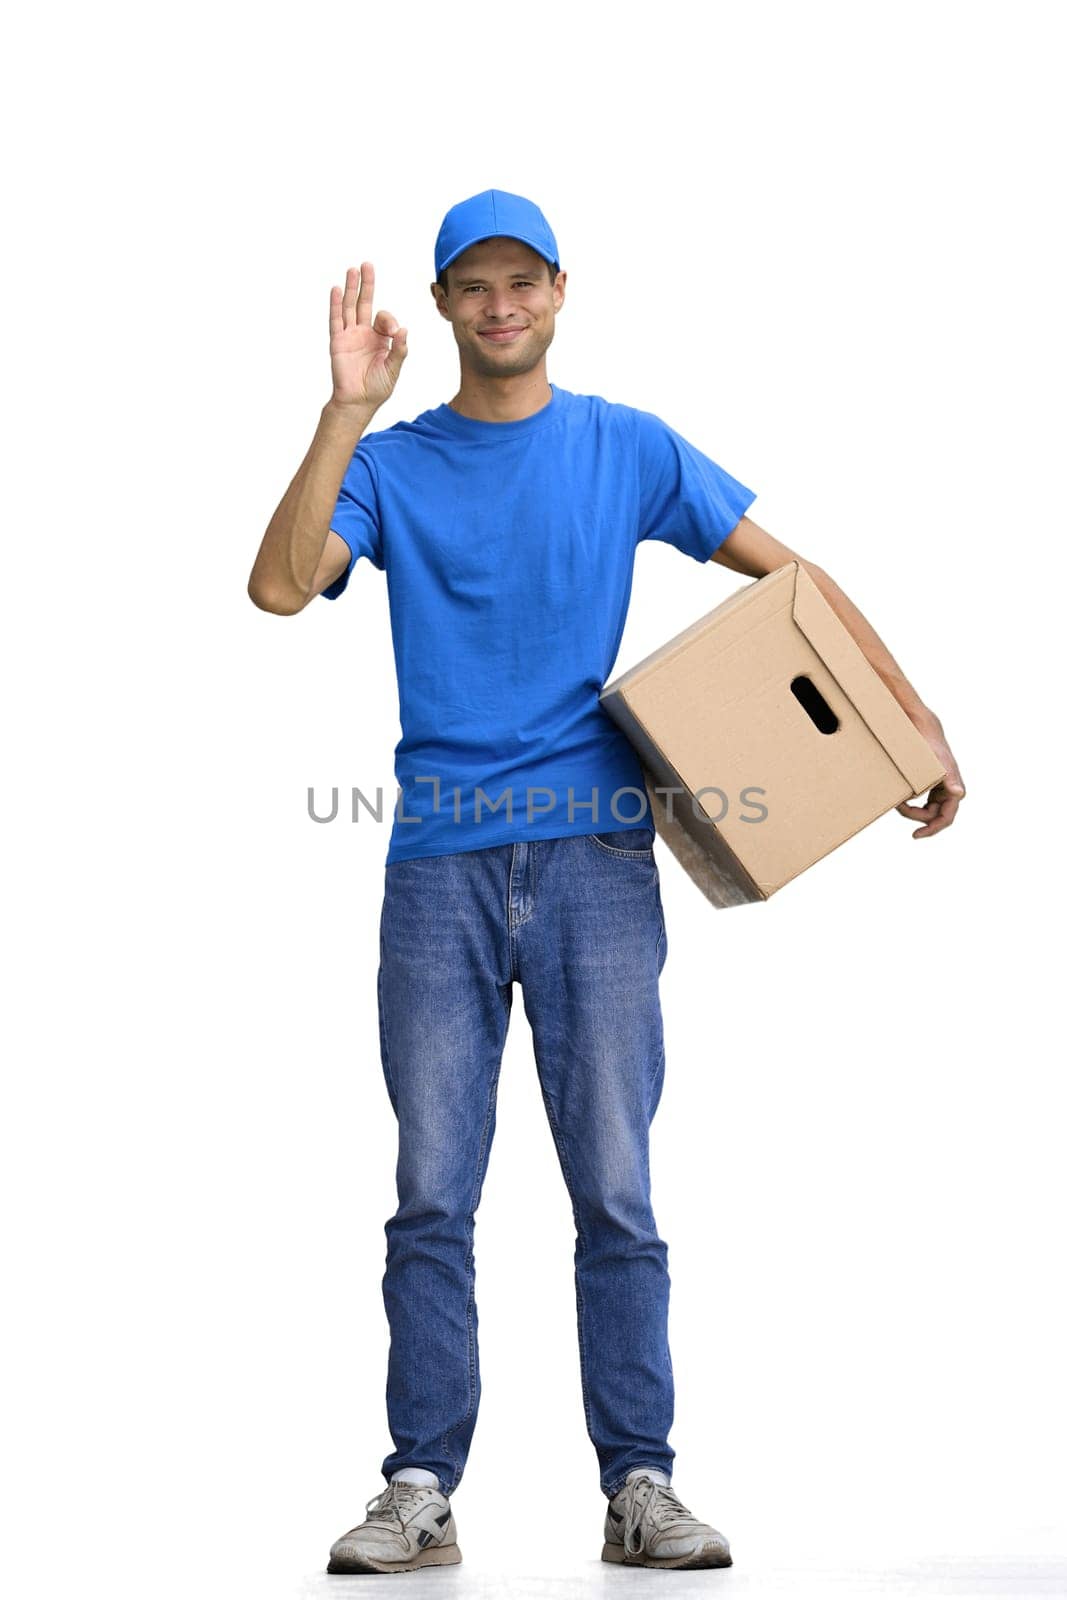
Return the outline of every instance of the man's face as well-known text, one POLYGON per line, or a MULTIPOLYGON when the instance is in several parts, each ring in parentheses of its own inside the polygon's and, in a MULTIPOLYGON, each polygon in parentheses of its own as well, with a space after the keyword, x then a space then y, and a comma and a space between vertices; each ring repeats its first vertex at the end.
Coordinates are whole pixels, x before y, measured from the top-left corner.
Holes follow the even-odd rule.
POLYGON ((439 312, 451 322, 463 365, 480 376, 518 375, 538 367, 554 337, 555 314, 563 304, 566 274, 561 271, 551 286, 547 261, 517 240, 499 236, 470 247, 448 267, 449 292, 447 296, 437 284, 432 286, 439 312))

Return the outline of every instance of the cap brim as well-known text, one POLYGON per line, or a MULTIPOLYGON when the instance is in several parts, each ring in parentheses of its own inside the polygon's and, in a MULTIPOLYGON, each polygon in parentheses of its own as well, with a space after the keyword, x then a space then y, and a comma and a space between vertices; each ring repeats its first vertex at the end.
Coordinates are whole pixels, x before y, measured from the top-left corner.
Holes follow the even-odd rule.
POLYGON ((526 245, 551 265, 558 267, 558 262, 549 259, 539 247, 531 240, 521 235, 499 232, 490 232, 477 238, 469 240, 450 254, 440 265, 438 271, 445 270, 466 251, 478 243, 484 242, 488 239, 500 237, 515 239, 526 245))

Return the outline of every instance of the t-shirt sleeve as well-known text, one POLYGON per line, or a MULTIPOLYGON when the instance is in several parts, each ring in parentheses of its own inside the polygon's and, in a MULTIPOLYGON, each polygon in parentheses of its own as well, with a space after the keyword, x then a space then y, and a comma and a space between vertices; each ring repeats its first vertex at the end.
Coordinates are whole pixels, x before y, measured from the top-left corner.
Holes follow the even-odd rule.
POLYGON ((638 459, 640 518, 638 540, 653 539, 668 543, 698 561, 705 563, 733 530, 757 495, 652 413, 634 409, 635 447, 638 459))
POLYGON ((343 593, 356 562, 362 555, 380 570, 385 570, 376 470, 367 451, 357 446, 342 481, 329 527, 349 545, 350 559, 347 567, 334 582, 320 592, 324 597, 333 600, 343 593))

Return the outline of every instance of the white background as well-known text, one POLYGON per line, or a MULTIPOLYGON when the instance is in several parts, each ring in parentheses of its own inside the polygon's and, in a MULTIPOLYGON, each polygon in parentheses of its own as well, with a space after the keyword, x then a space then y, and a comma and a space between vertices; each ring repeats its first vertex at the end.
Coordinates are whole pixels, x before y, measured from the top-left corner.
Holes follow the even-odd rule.
MULTIPOLYGON (((768 1594, 790 1563, 881 1572, 956 1561, 1000 1578, 1067 1557, 1064 1352, 1059 762, 1063 517, 1062 73, 1054 5, 641 6, 56 6, 11 29, 4 76, 8 242, 3 269, 7 537, 7 1081, 2 1154, 7 1278, 4 1541, 23 1593, 327 1594, 326 1552, 383 1485, 387 1329, 380 1289, 397 1138, 379 1062, 374 982, 387 824, 311 823, 306 788, 391 787, 398 728, 385 577, 361 561, 344 598, 284 619, 256 611, 244 589, 260 539, 329 399, 328 291, 369 257, 382 305, 410 327, 410 357, 378 428, 451 398, 459 384, 455 345, 431 298, 434 236, 451 204, 491 185, 532 197, 554 227, 569 280, 547 371, 557 385, 652 410, 759 493, 751 517, 838 580, 942 719, 969 790, 954 828, 929 840, 892 812, 763 905, 715 912, 659 846, 670 951, 662 979, 668 1076, 653 1131, 653 1201, 672 1267, 675 1488, 732 1540, 735 1568, 670 1580, 768 1594)), ((613 1576, 599 1560, 604 1504, 578 1386, 571 1212, 542 1106, 518 988, 476 1241, 484 1400, 456 1510, 464 1567, 430 1576, 456 1593, 599 1593, 613 1576)), ((619 671, 726 597, 743 580, 647 543, 640 550, 619 671)))

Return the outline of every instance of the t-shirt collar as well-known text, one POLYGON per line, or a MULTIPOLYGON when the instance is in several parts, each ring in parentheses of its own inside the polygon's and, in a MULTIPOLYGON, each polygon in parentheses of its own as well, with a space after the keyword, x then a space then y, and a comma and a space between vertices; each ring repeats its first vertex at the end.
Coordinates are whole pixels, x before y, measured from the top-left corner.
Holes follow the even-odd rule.
POLYGON ((423 420, 456 436, 470 439, 497 440, 514 438, 534 431, 554 421, 561 408, 560 391, 550 382, 551 397, 548 403, 536 412, 526 417, 513 421, 493 422, 470 418, 459 413, 446 403, 424 414, 423 420))

